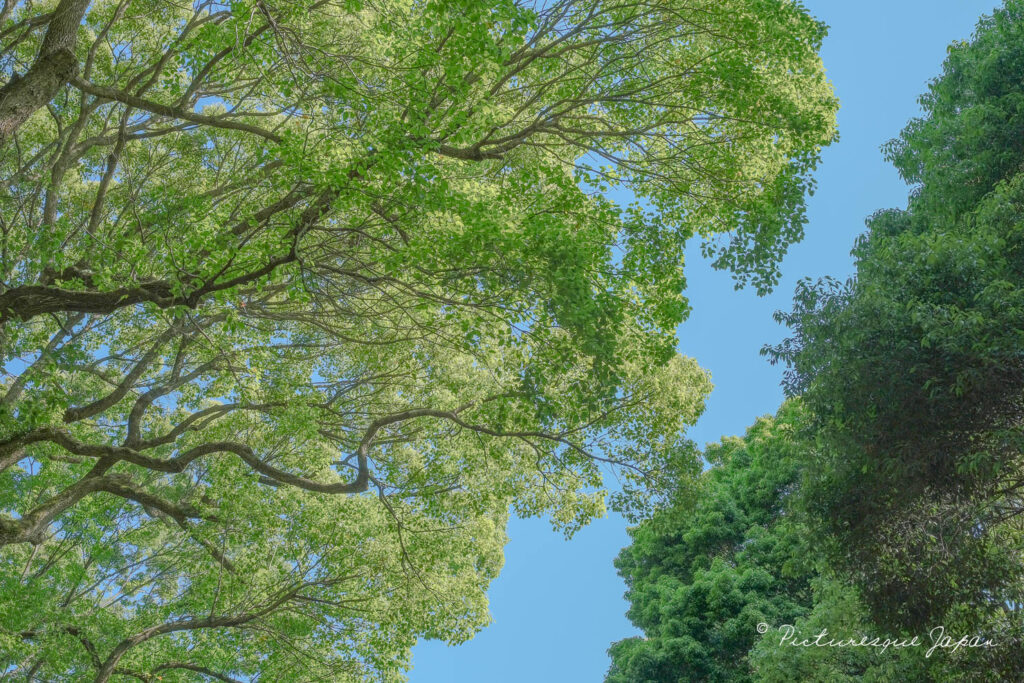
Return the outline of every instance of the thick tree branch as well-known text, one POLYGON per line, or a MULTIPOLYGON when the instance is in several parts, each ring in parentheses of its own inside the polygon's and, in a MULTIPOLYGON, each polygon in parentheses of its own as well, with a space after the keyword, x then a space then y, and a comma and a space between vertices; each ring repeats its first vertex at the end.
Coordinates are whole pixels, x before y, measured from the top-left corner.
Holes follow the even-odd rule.
POLYGON ((163 671, 178 669, 196 672, 215 679, 228 683, 244 683, 240 680, 215 671, 206 667, 186 662, 168 662, 155 667, 152 671, 153 675, 163 671))
POLYGON ((15 76, 0 89, 0 147, 37 110, 43 107, 54 98, 63 86, 76 76, 79 66, 75 51, 78 31, 90 0, 61 0, 49 19, 47 31, 38 56, 33 64, 22 77, 15 76))
POLYGON ((206 116, 183 108, 154 102, 122 91, 96 85, 75 76, 68 82, 81 91, 103 99, 124 103, 134 108, 169 118, 187 121, 200 125, 216 128, 240 131, 256 135, 275 143, 279 143, 283 140, 279 135, 259 127, 223 117, 206 116))
POLYGON ((103 663, 93 683, 105 683, 109 681, 121 659, 132 648, 153 638, 171 633, 204 629, 228 628, 242 626, 275 612, 298 595, 300 591, 311 584, 304 583, 282 591, 260 609, 250 612, 234 615, 211 616, 203 618, 186 618, 167 622, 139 632, 119 643, 103 663))
POLYGON ((44 532, 50 523, 66 510, 88 495, 101 490, 109 482, 102 476, 116 463, 112 458, 99 460, 84 477, 17 519, 12 519, 6 516, 0 517, 0 546, 17 543, 38 543, 42 541, 44 532))

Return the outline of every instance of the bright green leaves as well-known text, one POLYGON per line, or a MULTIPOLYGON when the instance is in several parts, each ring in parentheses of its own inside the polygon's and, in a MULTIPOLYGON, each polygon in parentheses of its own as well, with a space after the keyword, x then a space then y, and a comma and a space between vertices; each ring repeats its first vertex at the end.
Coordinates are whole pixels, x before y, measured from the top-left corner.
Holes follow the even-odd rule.
MULTIPOLYGON (((624 484, 611 503, 637 516, 699 480, 699 456, 685 436, 712 386, 705 371, 676 353, 675 329, 686 313, 683 249, 691 236, 734 241, 715 260, 763 288, 802 221, 802 196, 820 147, 832 140, 835 105, 817 55, 822 28, 787 1, 611 4, 592 0, 554 2, 233 2, 225 6, 96 0, 80 29, 80 80, 25 122, 0 166, 13 191, 5 201, 0 270, 0 329, 5 377, 0 420, 0 490, 7 538, 35 523, 44 540, 34 558, 8 545, 11 585, 4 598, 34 606, 26 621, 4 625, 38 635, 10 643, 4 660, 56 679, 98 675, 97 657, 143 676, 178 676, 162 663, 195 659, 221 675, 286 680, 396 680, 419 636, 462 642, 487 622, 485 588, 499 571, 507 515, 545 515, 570 535, 605 510, 604 476, 615 470, 624 484), (623 209, 602 195, 624 186, 641 201, 623 209), (38 426, 24 451, 10 440, 38 426), (180 631, 161 631, 170 621, 190 619, 180 631), (72 623, 91 644, 69 637, 72 623)), ((32 25, 15 49, 18 69, 34 60, 47 20, 35 6, 17 5, 8 21, 32 25)))

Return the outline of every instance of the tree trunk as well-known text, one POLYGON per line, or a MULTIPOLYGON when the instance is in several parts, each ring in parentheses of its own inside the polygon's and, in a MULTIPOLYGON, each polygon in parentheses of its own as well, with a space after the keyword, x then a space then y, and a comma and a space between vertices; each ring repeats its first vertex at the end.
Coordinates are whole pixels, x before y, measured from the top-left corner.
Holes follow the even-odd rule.
POLYGON ((21 125, 34 112, 48 103, 72 77, 78 74, 78 61, 75 51, 77 36, 82 19, 89 4, 89 0, 61 0, 50 20, 38 57, 26 73, 20 77, 15 74, 0 90, 0 144, 4 143, 21 125))

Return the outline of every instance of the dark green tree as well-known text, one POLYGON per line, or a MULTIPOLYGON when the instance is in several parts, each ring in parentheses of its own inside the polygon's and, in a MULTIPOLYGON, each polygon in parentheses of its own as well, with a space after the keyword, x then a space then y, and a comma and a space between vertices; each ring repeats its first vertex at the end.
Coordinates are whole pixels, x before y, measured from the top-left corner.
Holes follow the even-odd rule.
MULTIPOLYGON (((703 453, 712 466, 704 472, 698 488, 672 508, 664 509, 631 531, 634 543, 623 551, 615 563, 629 586, 630 619, 645 632, 643 637, 626 638, 610 647, 612 662, 605 683, 790 682, 992 681, 1006 680, 1008 657, 992 656, 1005 643, 998 641, 995 649, 941 649, 927 656, 933 642, 931 633, 887 628, 875 623, 858 587, 830 566, 831 556, 816 527, 808 523, 804 474, 818 456, 812 417, 797 400, 786 402, 774 418, 760 418, 742 438, 724 438, 703 453), (904 645, 829 647, 828 642, 883 642, 887 640, 904 645), (824 646, 794 647, 792 641, 813 640, 822 633, 824 646)), ((966 635, 974 615, 966 605, 949 619, 946 634, 966 635)))
POLYGON ((796 435, 803 419, 798 405, 786 404, 775 419, 762 418, 752 426, 744 438, 726 438, 706 450, 705 457, 713 466, 704 473, 697 496, 657 514, 631 531, 634 544, 624 549, 615 563, 629 588, 630 619, 647 634, 645 638, 630 638, 614 644, 610 650, 613 662, 606 681, 613 683, 645 681, 752 681, 748 653, 760 638, 757 623, 789 623, 808 612, 813 601, 810 583, 814 570, 805 532, 789 510, 789 494, 795 487, 806 446, 796 435))
POLYGON ((1021 635, 1024 486, 1024 159, 1024 2, 1012 0, 980 23, 972 42, 952 45, 942 73, 920 100, 925 112, 884 148, 904 178, 915 185, 907 209, 877 212, 868 222, 869 231, 856 244, 857 273, 845 284, 830 280, 800 284, 793 312, 777 316, 792 328, 794 337, 766 352, 788 363, 787 391, 804 396, 821 443, 804 496, 816 529, 830 540, 832 561, 860 587, 874 621, 883 627, 919 629, 955 622, 1001 641, 984 667, 1014 681, 1024 676, 1021 635))

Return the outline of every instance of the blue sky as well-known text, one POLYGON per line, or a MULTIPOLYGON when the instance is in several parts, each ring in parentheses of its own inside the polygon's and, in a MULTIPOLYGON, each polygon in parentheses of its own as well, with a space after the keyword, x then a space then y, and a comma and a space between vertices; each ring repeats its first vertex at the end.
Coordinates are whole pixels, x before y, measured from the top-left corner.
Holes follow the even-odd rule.
MULTIPOLYGON (((762 345, 780 340, 786 332, 771 319, 775 309, 789 309, 795 282, 804 277, 846 277, 853 272, 849 252, 855 237, 864 230, 864 219, 879 208, 905 207, 907 189, 878 149, 920 111, 916 99, 939 69, 950 41, 969 38, 977 19, 997 5, 993 0, 805 0, 811 13, 831 26, 821 56, 841 102, 839 118, 840 141, 825 151, 817 176, 818 190, 809 202, 807 236, 784 260, 782 281, 773 294, 759 299, 752 291, 734 291, 729 275, 711 270, 693 248, 687 260, 688 290, 694 313, 679 329, 680 351, 710 370, 715 386, 707 410, 690 434, 699 444, 743 431, 757 416, 774 412, 783 397, 779 384, 782 371, 758 355, 762 345)), ((422 642, 415 649, 411 683, 570 683, 602 680, 609 663, 606 651, 611 642, 637 633, 625 616, 624 586, 611 561, 628 541, 624 520, 615 515, 596 521, 567 542, 543 520, 512 520, 505 568, 489 592, 494 623, 466 644, 453 648, 437 642, 422 642)))

